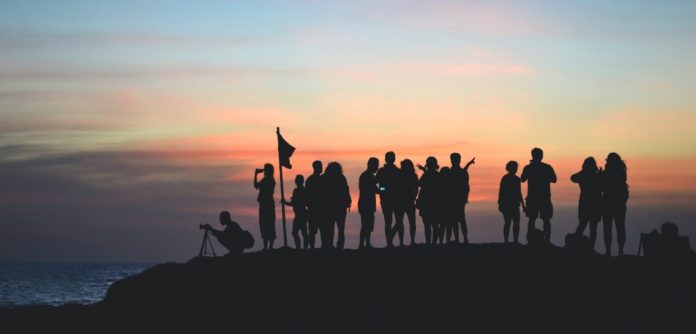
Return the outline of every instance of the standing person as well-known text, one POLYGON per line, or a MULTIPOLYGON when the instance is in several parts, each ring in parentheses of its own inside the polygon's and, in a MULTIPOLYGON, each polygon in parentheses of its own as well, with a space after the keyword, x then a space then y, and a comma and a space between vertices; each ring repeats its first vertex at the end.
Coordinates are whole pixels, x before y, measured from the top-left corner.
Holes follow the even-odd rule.
POLYGON ((611 255, 612 229, 612 223, 615 222, 616 226, 618 246, 618 254, 623 256, 623 250, 626 236, 625 235, 626 204, 629 197, 629 191, 627 181, 627 166, 618 153, 610 153, 607 157, 604 171, 600 170, 601 178, 601 185, 604 197, 604 209, 603 220, 606 255, 611 255))
POLYGON ((602 210, 602 194, 599 170, 596 162, 593 157, 589 157, 584 160, 581 171, 576 173, 571 176, 571 181, 579 184, 580 192, 578 207, 578 215, 579 223, 575 233, 579 235, 583 234, 589 222, 590 228, 590 239, 593 249, 596 241, 597 227, 601 218, 602 210))
POLYGON ((326 205, 326 220, 324 220, 324 230, 322 236, 322 248, 333 248, 333 239, 336 227, 338 229, 337 248, 343 250, 345 241, 345 223, 347 211, 350 207, 352 202, 347 181, 343 173, 341 165, 336 162, 330 162, 327 166, 324 176, 325 201, 326 205))
POLYGON ((371 241, 371 234, 374 228, 374 217, 376 209, 376 194, 378 193, 377 182, 375 175, 379 167, 379 160, 374 157, 368 158, 367 169, 359 176, 359 194, 358 207, 361 218, 361 224, 359 248, 372 248, 371 241))
POLYGON ((446 235, 447 239, 448 243, 452 235, 452 231, 454 223, 454 210, 453 189, 449 167, 441 167, 438 179, 437 197, 439 198, 438 203, 438 217, 436 227, 436 231, 435 243, 444 244, 446 235))
POLYGON ((498 202, 498 207, 504 218, 504 227, 503 231, 505 244, 509 242, 509 234, 511 223, 513 228, 513 238, 515 244, 519 243, 518 238, 519 234, 520 216, 519 206, 521 205, 525 211, 521 188, 521 180, 516 174, 518 170, 518 163, 515 161, 509 161, 506 165, 507 174, 502 177, 500 184, 498 202))
POLYGON ((296 188, 294 190, 290 201, 281 200, 284 204, 293 207, 294 216, 292 228, 292 234, 296 249, 307 249, 309 245, 307 226, 307 198, 306 189, 304 185, 305 181, 303 175, 297 175, 295 179, 296 188))
POLYGON ((276 239, 275 217, 275 207, 274 192, 276 183, 274 179, 274 169, 273 165, 266 163, 263 169, 256 169, 254 177, 254 187, 259 190, 257 201, 259 202, 259 222, 261 235, 264 244, 263 248, 264 250, 273 249, 274 240, 276 239), (258 175, 263 172, 263 178, 258 182, 258 175))
POLYGON ((415 212, 416 206, 415 204, 418 193, 419 182, 418 179, 413 162, 408 159, 404 159, 400 165, 401 170, 400 191, 400 195, 398 207, 396 214, 396 225, 401 227, 397 230, 402 247, 403 245, 404 223, 403 224, 404 215, 408 218, 410 241, 411 246, 415 245, 416 223, 416 219, 415 212))
POLYGON ((422 218, 425 233, 426 244, 433 244, 436 237, 436 227, 438 216, 438 176, 439 178, 437 159, 431 156, 426 159, 426 166, 417 165, 423 172, 419 181, 420 191, 416 202, 416 206, 419 210, 419 214, 422 218))
POLYGON ((385 234, 388 248, 393 246, 392 237, 393 239, 392 224, 395 213, 395 207, 398 196, 398 186, 400 171, 395 164, 396 157, 394 152, 390 151, 385 154, 385 164, 377 171, 376 178, 379 185, 380 195, 380 202, 384 217, 385 223, 385 234))
POLYGON ((321 181, 323 169, 322 161, 317 160, 312 163, 313 170, 313 174, 307 178, 305 187, 308 201, 307 204, 308 209, 307 213, 308 223, 308 238, 309 248, 313 249, 315 246, 316 235, 319 230, 322 213, 321 198, 323 195, 321 189, 321 181))
POLYGON ((468 170, 471 165, 475 163, 475 158, 472 158, 463 169, 461 166, 461 155, 455 152, 450 155, 451 164, 450 173, 451 186, 454 187, 453 192, 453 217, 452 227, 456 243, 459 242, 459 230, 461 230, 463 241, 466 245, 468 242, 468 231, 465 211, 469 196, 470 191, 468 170))
POLYGON ((529 233, 535 229, 535 222, 537 218, 541 218, 543 222, 544 239, 550 243, 551 229, 550 220, 553 215, 553 208, 551 198, 550 184, 557 182, 556 174, 551 166, 542 162, 543 156, 543 151, 539 148, 535 148, 531 151, 532 159, 528 165, 524 167, 521 176, 521 182, 528 182, 526 213, 529 219, 528 228, 528 242, 529 240, 529 233))

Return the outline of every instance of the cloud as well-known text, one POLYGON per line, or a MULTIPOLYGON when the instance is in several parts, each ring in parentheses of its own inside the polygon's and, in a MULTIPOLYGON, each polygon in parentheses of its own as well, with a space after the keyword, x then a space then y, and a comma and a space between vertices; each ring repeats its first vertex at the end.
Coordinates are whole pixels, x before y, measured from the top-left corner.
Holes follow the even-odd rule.
POLYGON ((231 36, 217 36, 205 35, 199 36, 189 35, 163 34, 136 32, 104 32, 92 31, 70 32, 28 31, 5 31, 0 33, 0 51, 29 50, 45 48, 103 47, 128 47, 132 46, 145 47, 199 47, 204 46, 227 47, 241 47, 256 44, 258 40, 245 37, 231 36))

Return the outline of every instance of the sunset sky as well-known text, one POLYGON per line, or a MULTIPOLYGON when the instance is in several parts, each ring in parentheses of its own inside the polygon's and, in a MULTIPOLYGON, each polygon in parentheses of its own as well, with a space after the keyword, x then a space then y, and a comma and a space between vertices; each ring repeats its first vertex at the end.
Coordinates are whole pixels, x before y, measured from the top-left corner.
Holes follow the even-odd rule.
MULTIPOLYGON (((198 223, 217 224, 217 212, 227 210, 260 241, 255 190, 252 185, 254 168, 269 162, 277 165, 275 127, 279 126, 285 138, 296 147, 292 170, 285 170, 287 195, 291 193, 295 174, 309 174, 312 160, 342 162, 356 204, 358 176, 370 156, 381 158, 388 149, 422 164, 430 154, 447 166, 450 152, 460 152, 465 160, 475 156, 477 162, 471 169, 470 238, 472 242, 501 242, 503 221, 495 206, 499 181, 508 160, 528 163, 531 147, 543 147, 546 161, 555 167, 559 181, 552 189, 554 203, 553 242, 561 245, 565 234, 575 229, 579 188, 568 179, 589 155, 602 163, 609 152, 618 152, 627 161, 630 189, 627 253, 636 252, 638 235, 671 220, 696 243, 696 19, 696 1, 340 1, 0 1, 0 260, 63 261, 183 261, 197 254, 201 236, 198 223)), ((356 248, 360 219, 355 209, 349 214, 347 247, 356 248)), ((383 220, 378 212, 374 240, 383 246, 383 220)), ((282 224, 277 219, 278 243, 282 245, 282 224)))

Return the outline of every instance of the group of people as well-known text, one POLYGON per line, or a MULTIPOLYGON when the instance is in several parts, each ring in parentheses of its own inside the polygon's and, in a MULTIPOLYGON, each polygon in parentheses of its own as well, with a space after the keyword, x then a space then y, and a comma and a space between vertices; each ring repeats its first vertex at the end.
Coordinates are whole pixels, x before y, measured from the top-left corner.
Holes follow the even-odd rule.
MULTIPOLYGON (((384 218, 384 225, 387 247, 393 247, 397 238, 399 247, 405 245, 405 219, 407 219, 410 245, 415 245, 417 210, 422 220, 426 244, 460 243, 469 243, 465 209, 469 198, 469 169, 475 162, 474 157, 462 167, 460 153, 450 154, 451 166, 440 168, 436 157, 428 157, 424 166, 416 165, 409 159, 403 159, 397 167, 395 152, 386 152, 383 167, 378 158, 368 158, 366 170, 359 176, 359 190, 358 209, 361 219, 359 248, 370 248, 378 196, 384 218), (420 178, 415 169, 421 170, 420 178)), ((313 161, 313 174, 306 178, 299 174, 295 179, 296 186, 290 200, 280 199, 284 204, 292 207, 295 215, 292 226, 292 235, 297 249, 309 249, 317 247, 316 235, 319 234, 322 248, 344 248, 346 216, 352 204, 348 183, 338 162, 330 162, 324 171, 322 161, 313 161)), ((616 225, 619 254, 624 254, 626 208, 628 189, 625 163, 617 153, 610 153, 607 158, 604 169, 598 167, 594 158, 588 157, 583 164, 582 170, 571 177, 572 181, 579 184, 581 191, 579 203, 579 224, 575 232, 581 235, 589 224, 591 243, 595 243, 598 223, 603 220, 606 251, 610 255, 613 225, 616 225)), ((514 243, 519 243, 520 207, 528 218, 528 236, 537 230, 535 226, 537 218, 543 221, 543 240, 550 241, 553 210, 551 198, 551 184, 558 181, 552 166, 543 162, 543 150, 534 147, 530 163, 523 168, 521 175, 517 177, 518 163, 512 160, 505 165, 507 172, 501 179, 497 206, 503 217, 503 233, 505 242, 509 242, 510 228, 514 243), (528 184, 527 197, 523 198, 521 188, 523 181, 528 184)), ((264 249, 272 249, 275 237, 274 165, 266 164, 263 169, 257 169, 254 178, 254 186, 258 191, 260 229, 264 249), (262 172, 263 179, 257 179, 262 172)))

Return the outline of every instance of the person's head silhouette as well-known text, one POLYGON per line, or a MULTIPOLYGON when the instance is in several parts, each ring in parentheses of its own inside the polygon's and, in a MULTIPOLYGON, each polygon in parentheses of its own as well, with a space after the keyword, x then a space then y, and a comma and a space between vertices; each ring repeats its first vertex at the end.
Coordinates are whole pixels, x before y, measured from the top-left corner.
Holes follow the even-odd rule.
POLYGON ((323 166, 321 161, 317 160, 312 163, 314 174, 318 175, 322 173, 323 171, 323 166))
POLYGON ((219 221, 221 224, 226 226, 232 222, 231 215, 228 211, 221 211, 219 215, 219 221))
POLYGON ((543 153, 542 149, 538 148, 534 148, 531 152, 532 158, 533 161, 537 162, 541 162, 543 158, 543 153))
POLYGON ((379 167, 379 161, 376 157, 372 157, 368 159, 367 165, 367 169, 369 172, 374 174, 378 169, 379 167))
POLYGON ((405 159, 401 162, 400 166, 402 171, 407 174, 415 174, 415 168, 413 162, 409 159, 405 159))
POLYGON ((388 165, 392 165, 394 164, 396 159, 395 154, 393 151, 390 151, 385 154, 385 163, 388 165))
POLYGON ((612 152, 607 156, 606 161, 606 169, 609 170, 617 169, 617 170, 621 169, 625 170, 627 169, 625 163, 622 159, 620 155, 618 153, 612 152))
POLYGON ((593 157, 589 157, 584 160, 582 168, 583 171, 588 172, 594 173, 598 171, 598 167, 596 162, 594 158, 593 157))
POLYGON ((264 165, 264 177, 273 177, 274 171, 274 166, 271 164, 268 163, 264 165))
POLYGON ((437 159, 434 157, 431 156, 426 159, 426 170, 433 171, 437 171, 439 167, 438 164, 437 159))
POLYGON ((304 176, 300 174, 298 174, 295 178, 295 183, 297 187, 302 187, 304 184, 304 180, 305 182, 304 176))
POLYGON ((461 163, 461 156, 459 153, 455 152, 453 153, 451 153, 450 158, 452 167, 459 167, 461 163))
POLYGON ((511 174, 515 175, 518 169, 518 163, 515 161, 509 161, 506 165, 506 171, 511 174))
POLYGON ((324 174, 332 177, 338 176, 343 174, 342 170, 342 166, 337 162, 332 162, 327 165, 327 167, 324 174))

